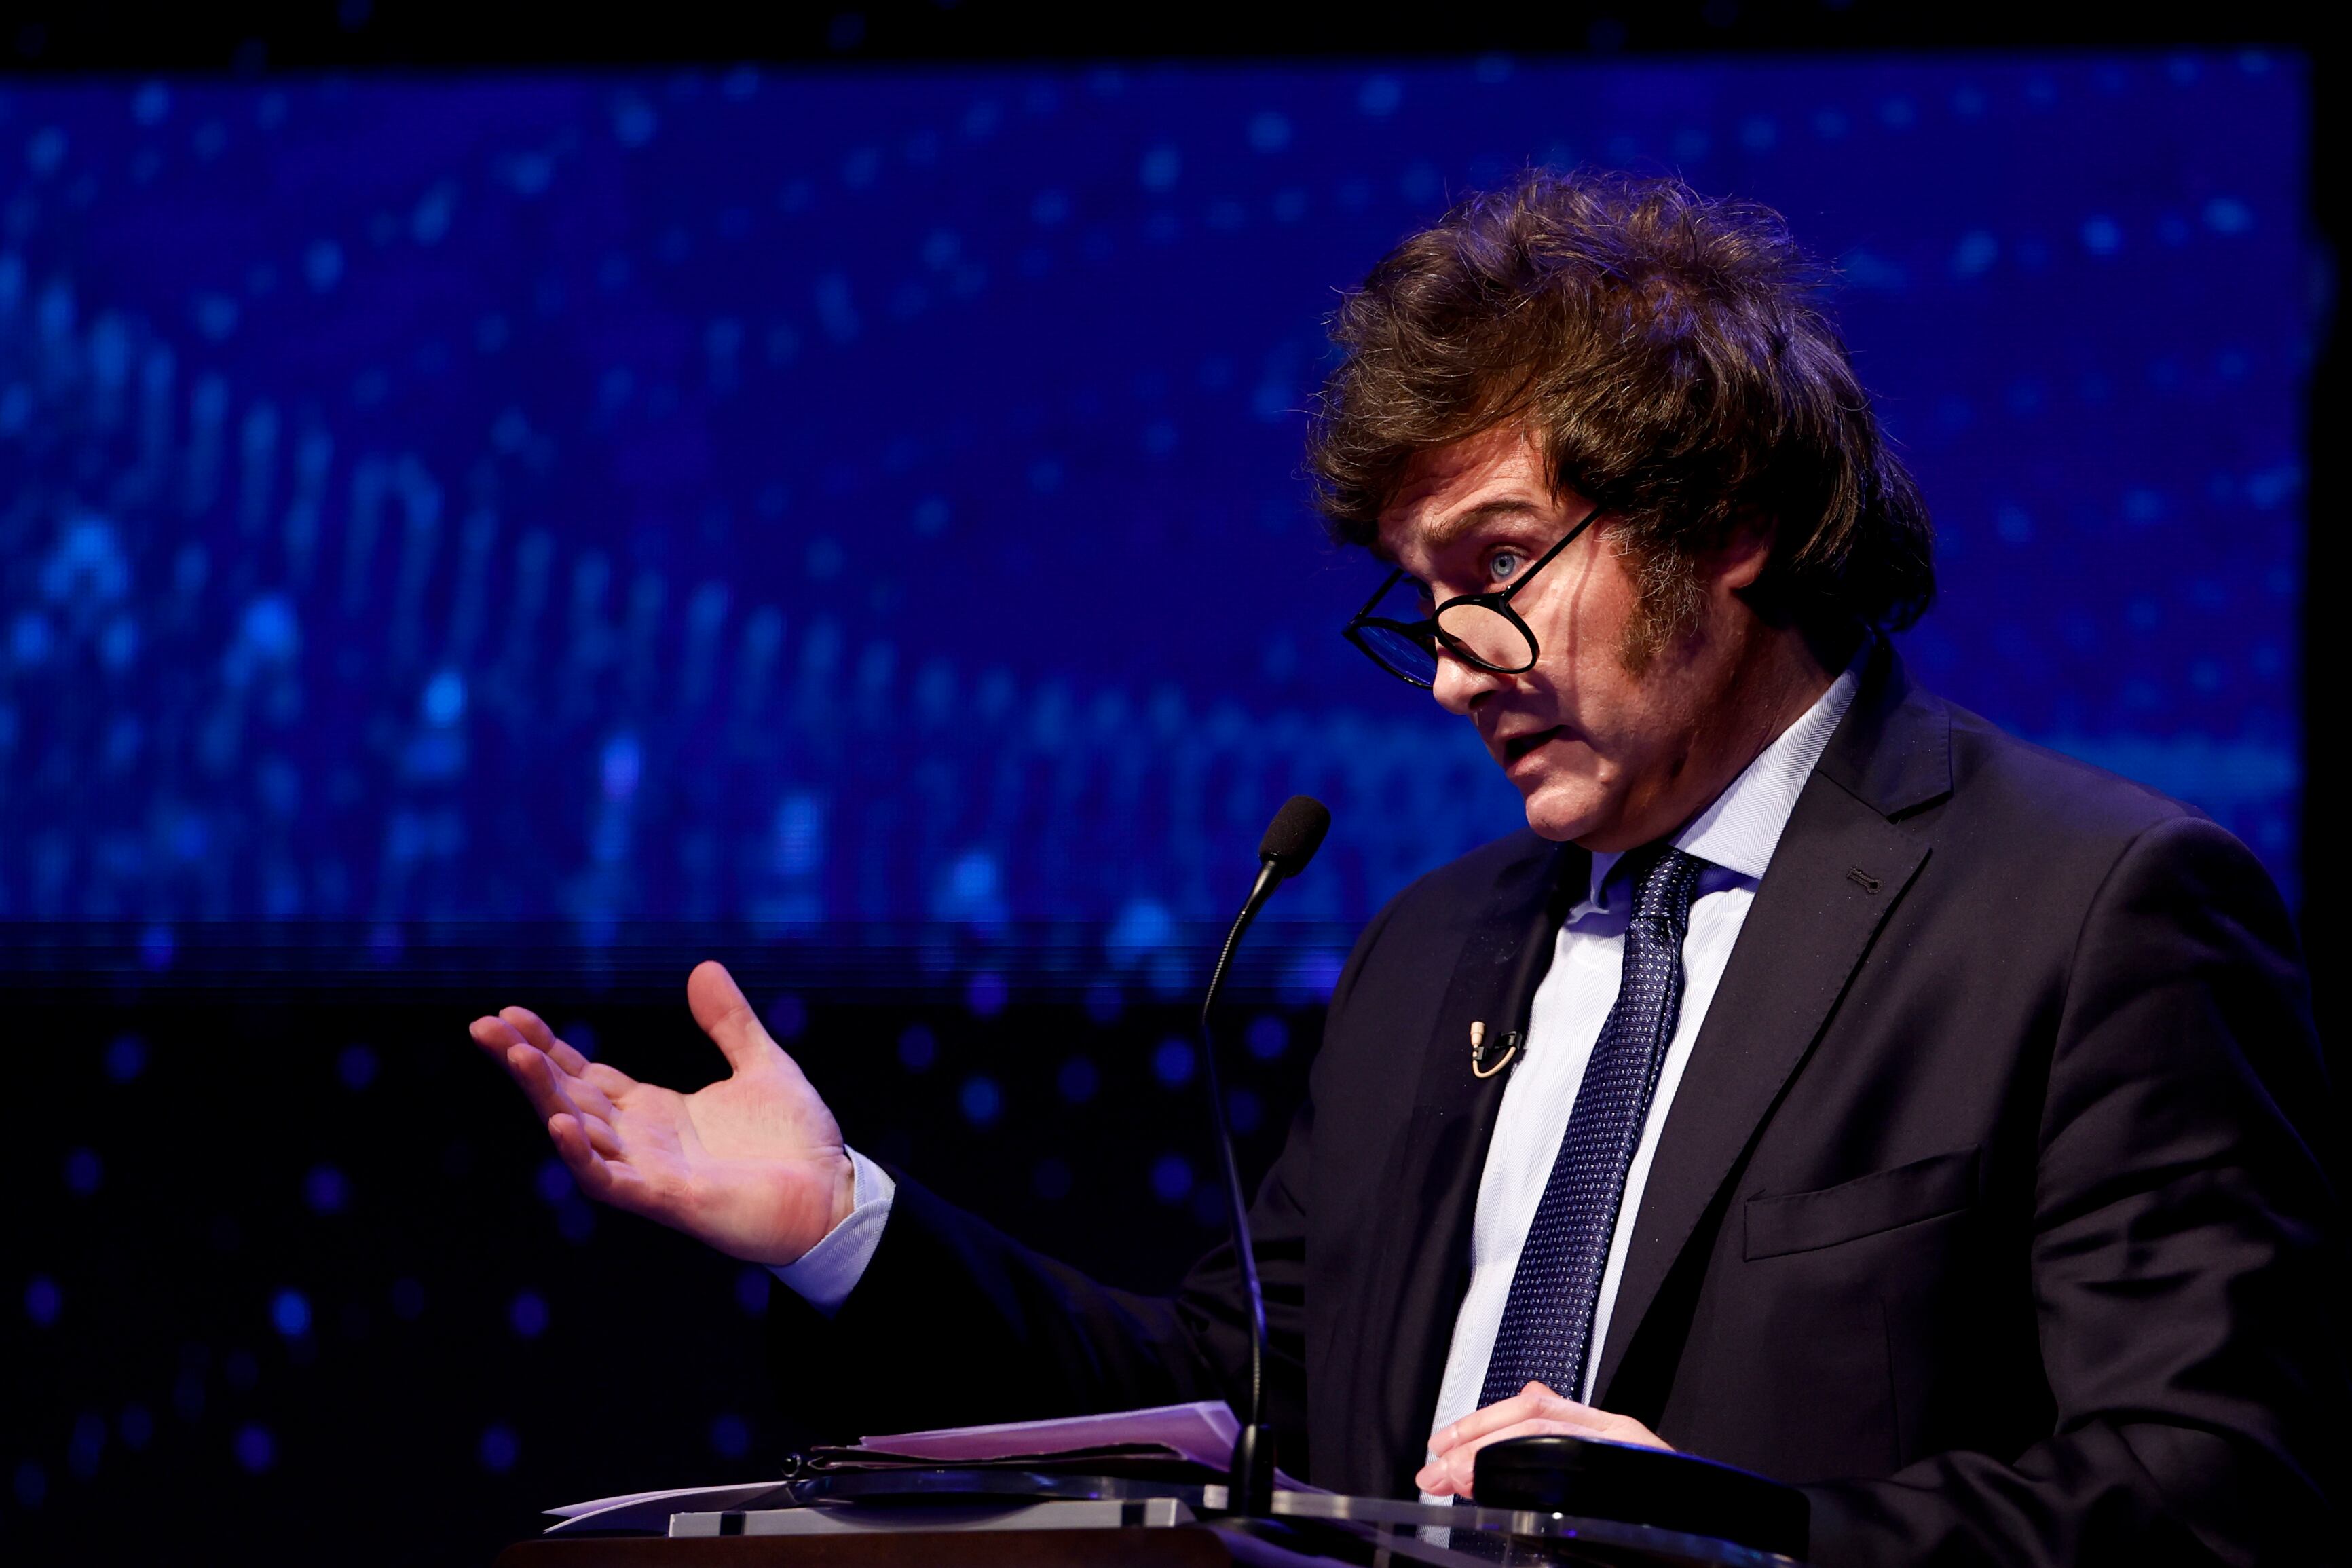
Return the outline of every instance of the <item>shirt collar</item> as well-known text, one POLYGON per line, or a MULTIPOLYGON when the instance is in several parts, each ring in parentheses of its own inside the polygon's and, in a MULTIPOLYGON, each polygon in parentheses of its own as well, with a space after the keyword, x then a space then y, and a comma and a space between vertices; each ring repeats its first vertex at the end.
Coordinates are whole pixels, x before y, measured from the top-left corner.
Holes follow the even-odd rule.
MULTIPOLYGON (((1865 647, 1808 710, 1765 748, 1706 809, 1694 817, 1672 840, 1674 847, 1734 876, 1735 879, 1760 880, 1802 790, 1858 690, 1860 667, 1870 645, 1865 647)), ((1608 908, 1607 884, 1623 852, 1593 854, 1589 895, 1569 918, 1608 908)))

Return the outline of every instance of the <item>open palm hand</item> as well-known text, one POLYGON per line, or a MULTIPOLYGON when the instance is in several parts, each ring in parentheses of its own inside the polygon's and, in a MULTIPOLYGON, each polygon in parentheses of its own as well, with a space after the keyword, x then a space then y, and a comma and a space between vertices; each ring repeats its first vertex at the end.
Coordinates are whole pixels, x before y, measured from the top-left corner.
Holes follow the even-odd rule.
POLYGON ((515 1005, 471 1025, 472 1039, 503 1064, 540 1113, 560 1156, 587 1194, 624 1210, 651 1217, 747 1261, 781 1265, 797 1259, 851 1212, 855 1176, 836 1121, 798 1068, 769 1035, 722 964, 705 961, 689 976, 687 994, 694 1016, 730 1063, 731 1075, 689 1095, 638 1081, 610 1066, 593 1062, 555 1037, 539 1016, 515 1005))

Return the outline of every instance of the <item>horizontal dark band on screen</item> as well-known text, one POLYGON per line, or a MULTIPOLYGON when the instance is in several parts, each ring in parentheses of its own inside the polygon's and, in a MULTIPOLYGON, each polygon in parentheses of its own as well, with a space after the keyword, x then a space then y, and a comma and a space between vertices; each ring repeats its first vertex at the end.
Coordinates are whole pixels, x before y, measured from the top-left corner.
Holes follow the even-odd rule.
MULTIPOLYGON (((960 926, 834 922, 819 927, 760 927, 745 922, 635 922, 591 931, 571 922, 410 921, 394 923, 226 921, 171 923, 0 921, 0 982, 20 988, 212 990, 270 986, 397 991, 583 985, 617 994, 674 994, 697 962, 720 959, 753 994, 782 987, 814 997, 924 999, 988 1006, 1007 1001, 1181 1001, 1198 993, 1223 932, 1210 922, 1178 921, 1146 931, 1099 922, 1008 923, 981 931, 960 926)), ((1263 920, 1237 959, 1230 994, 1256 1002, 1303 1005, 1325 1001, 1357 933, 1352 925, 1263 920)))

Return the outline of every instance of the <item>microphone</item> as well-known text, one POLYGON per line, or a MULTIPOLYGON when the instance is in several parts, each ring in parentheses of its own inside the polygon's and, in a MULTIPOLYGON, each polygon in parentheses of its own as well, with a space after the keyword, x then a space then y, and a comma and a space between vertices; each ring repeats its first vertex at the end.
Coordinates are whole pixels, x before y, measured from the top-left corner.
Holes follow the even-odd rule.
POLYGON ((1199 1023, 1204 1074, 1231 1221, 1231 1238, 1243 1276, 1250 1336, 1250 1386, 1247 1411, 1235 1440, 1229 1476, 1228 1509, 1234 1513, 1263 1516, 1270 1510, 1276 1461, 1274 1435, 1264 1420, 1264 1367, 1266 1334, 1264 1300, 1218 1068, 1211 1013, 1241 940, 1275 888, 1307 868, 1331 824, 1328 807, 1309 796, 1297 795, 1285 803, 1267 827, 1259 846, 1260 869, 1254 887, 1227 934, 1202 1000, 1199 1023))

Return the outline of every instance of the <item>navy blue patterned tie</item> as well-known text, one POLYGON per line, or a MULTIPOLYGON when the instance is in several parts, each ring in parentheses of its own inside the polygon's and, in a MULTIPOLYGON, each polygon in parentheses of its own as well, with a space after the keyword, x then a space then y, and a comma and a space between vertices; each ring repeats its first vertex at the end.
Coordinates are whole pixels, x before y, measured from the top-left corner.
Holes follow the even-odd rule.
POLYGON ((1676 850, 1638 852, 1632 868, 1633 908, 1624 941, 1620 990, 1584 1071, 1559 1149, 1517 1262, 1480 1395, 1481 1408, 1517 1394, 1531 1380, 1571 1399, 1580 1398, 1597 1301, 1629 1167, 1636 1152, 1664 1057, 1675 1032, 1684 984, 1683 945, 1696 882, 1705 862, 1676 850))

